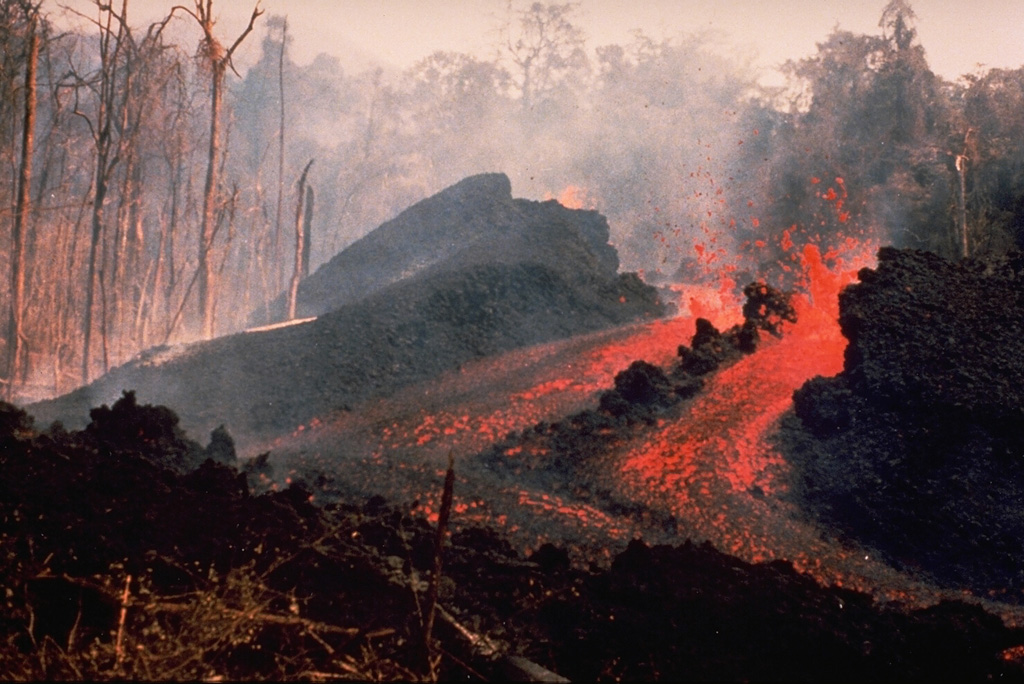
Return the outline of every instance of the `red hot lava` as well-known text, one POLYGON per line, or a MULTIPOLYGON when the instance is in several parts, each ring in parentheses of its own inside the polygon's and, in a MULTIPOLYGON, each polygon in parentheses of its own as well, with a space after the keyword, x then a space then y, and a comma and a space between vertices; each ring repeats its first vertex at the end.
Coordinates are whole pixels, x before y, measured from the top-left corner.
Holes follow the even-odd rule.
MULTIPOLYGON (((615 494, 616 499, 646 505, 652 517, 611 513, 575 496, 571 481, 557 491, 512 477, 497 482, 473 466, 473 457, 509 432, 527 429, 541 421, 552 421, 596 405, 597 393, 612 386, 614 375, 639 358, 668 369, 676 358, 676 347, 693 335, 693 319, 680 317, 521 350, 464 366, 462 370, 302 432, 300 448, 323 470, 329 470, 338 441, 346 443, 344 478, 397 502, 417 500, 420 514, 435 517, 443 476, 440 465, 450 450, 456 455, 455 526, 483 524, 504 528, 526 550, 548 540, 581 549, 592 559, 637 536, 659 541, 710 540, 716 547, 751 562, 783 559, 827 584, 834 583, 909 602, 930 602, 940 595, 935 590, 874 560, 869 553, 841 546, 804 518, 784 497, 790 468, 769 442, 796 389, 815 375, 833 375, 841 370, 846 342, 839 331, 837 293, 854 279, 858 268, 871 265, 876 247, 848 242, 843 249, 822 253, 812 244, 795 252, 805 294, 795 298, 800 322, 786 328, 782 339, 766 338, 757 352, 710 376, 704 389, 677 415, 640 430, 625 444, 611 443, 591 471, 596 484, 615 494), (676 537, 661 525, 668 515, 675 521, 676 537)), ((706 297, 707 312, 715 313, 716 297, 706 297)), ((547 452, 527 445, 534 458, 544 458, 547 452)))
POLYGON ((709 540, 719 548, 751 562, 785 559, 822 581, 871 591, 883 586, 889 595, 906 599, 910 594, 923 595, 921 585, 870 559, 870 554, 850 550, 822 538, 820 530, 807 522, 780 496, 787 488, 788 465, 768 441, 783 414, 790 409, 793 392, 814 375, 831 376, 841 371, 846 343, 838 327, 838 290, 855 279, 857 268, 872 265, 873 245, 846 253, 833 269, 827 268, 817 246, 807 245, 799 252, 803 284, 809 293, 795 298, 800 322, 786 328, 783 339, 767 341, 756 353, 715 374, 678 420, 665 422, 630 445, 618 461, 616 483, 624 497, 673 514, 688 537, 709 540))

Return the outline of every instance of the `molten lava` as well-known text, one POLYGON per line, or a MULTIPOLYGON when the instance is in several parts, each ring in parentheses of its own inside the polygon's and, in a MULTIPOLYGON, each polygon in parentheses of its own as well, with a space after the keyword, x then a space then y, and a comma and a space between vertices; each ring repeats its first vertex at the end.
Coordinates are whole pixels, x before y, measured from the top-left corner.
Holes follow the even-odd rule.
MULTIPOLYGON (((703 390, 687 403, 627 435, 609 433, 598 452, 582 464, 584 480, 552 463, 556 453, 532 427, 596 407, 599 392, 612 387, 615 375, 639 358, 668 370, 676 360, 676 347, 693 336, 694 319, 681 316, 544 345, 466 364, 461 370, 297 432, 287 447, 305 462, 301 467, 337 473, 347 486, 397 503, 414 501, 413 510, 431 520, 436 519, 447 453, 456 455, 456 476, 453 526, 490 525, 504 530, 524 551, 551 540, 589 560, 605 559, 634 536, 656 543, 709 540, 719 549, 751 562, 785 559, 825 584, 837 584, 912 603, 930 603, 943 595, 932 587, 873 558, 870 552, 842 545, 805 518, 784 496, 791 474, 788 464, 771 443, 780 418, 791 408, 793 392, 811 377, 841 372, 846 341, 838 328, 838 291, 855 279, 857 269, 872 265, 875 246, 849 242, 824 254, 812 244, 793 251, 803 293, 794 298, 800 321, 785 328, 781 339, 764 336, 758 351, 708 376, 703 390), (503 450, 510 468, 495 472, 477 455, 513 431, 535 435, 503 450), (547 462, 556 467, 538 470, 529 465, 547 462), (618 508, 605 505, 608 501, 629 502, 618 508)), ((738 308, 714 288, 688 291, 702 314, 725 322, 738 308)))
POLYGON ((547 193, 543 199, 548 200, 555 199, 563 206, 569 209, 576 209, 593 208, 593 203, 589 198, 586 190, 576 185, 568 185, 557 196, 547 193))
POLYGON ((778 496, 787 489, 788 465, 768 441, 783 414, 790 408, 793 392, 814 375, 832 376, 842 370, 846 341, 839 330, 837 296, 840 289, 854 280, 857 268, 871 265, 870 246, 837 260, 838 268, 828 269, 817 246, 807 245, 799 253, 806 295, 799 295, 794 302, 799 314, 799 323, 786 328, 783 338, 766 342, 754 354, 717 373, 677 420, 665 421, 628 446, 618 463, 617 485, 624 498, 645 503, 651 509, 672 512, 687 537, 710 540, 719 548, 751 562, 783 559, 827 582, 869 590, 885 587, 891 596, 903 598, 914 583, 864 553, 854 552, 822 538, 819 529, 802 520, 792 506, 778 496))

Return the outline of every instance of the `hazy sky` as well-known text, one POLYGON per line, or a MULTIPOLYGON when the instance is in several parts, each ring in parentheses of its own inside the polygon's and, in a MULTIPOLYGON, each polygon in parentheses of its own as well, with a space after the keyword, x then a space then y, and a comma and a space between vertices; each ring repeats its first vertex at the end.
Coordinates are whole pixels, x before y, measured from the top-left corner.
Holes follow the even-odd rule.
MULTIPOLYGON (((708 29, 722 34, 724 44, 745 55, 755 56, 757 65, 768 70, 789 58, 807 57, 835 26, 858 33, 879 34, 878 23, 885 0, 581 0, 578 18, 591 48, 612 43, 624 44, 631 41, 630 30, 641 29, 655 39, 708 29)), ((304 64, 321 52, 332 53, 349 63, 351 54, 362 51, 403 69, 438 49, 490 55, 497 40, 496 29, 506 18, 507 0, 260 0, 266 15, 287 15, 293 38, 293 59, 304 64)), ((917 16, 918 34, 933 70, 949 80, 976 70, 979 64, 987 68, 1016 68, 1024 65, 1024 0, 910 0, 917 16)), ((249 0, 214 0, 222 35, 232 40, 247 22, 254 3, 249 0)), ((192 5, 193 0, 128 0, 132 23, 144 23, 163 15, 174 4, 192 5)), ((93 0, 45 0, 44 6, 52 12, 65 4, 92 13, 93 0)), ((260 29, 240 56, 243 65, 257 52, 260 29)), ((516 7, 525 7, 525 0, 515 0, 516 7)))

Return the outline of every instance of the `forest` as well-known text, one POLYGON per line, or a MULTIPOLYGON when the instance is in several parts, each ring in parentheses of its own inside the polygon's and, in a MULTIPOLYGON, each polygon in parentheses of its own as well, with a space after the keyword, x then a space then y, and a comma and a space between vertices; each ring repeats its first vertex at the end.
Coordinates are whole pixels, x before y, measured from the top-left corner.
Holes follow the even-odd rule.
POLYGON ((296 65, 287 16, 265 16, 259 6, 215 7, 214 0, 189 0, 150 26, 133 21, 131 1, 97 2, 67 30, 69 11, 29 0, 3 0, 0 4, 0 241, 0 270, 9 287, 0 289, 0 375, 5 399, 22 403, 66 393, 154 346, 206 339, 245 329, 283 295, 292 303, 302 279, 338 252, 407 206, 470 174, 507 172, 518 194, 601 211, 607 216, 623 270, 638 271, 647 282, 698 281, 734 272, 786 280, 784 253, 793 240, 818 244, 824 254, 848 240, 866 238, 955 258, 1024 248, 1024 69, 978 71, 951 82, 934 75, 916 33, 911 2, 892 0, 881 9, 877 34, 859 35, 836 28, 809 58, 786 63, 784 87, 762 87, 749 63, 721 51, 710 33, 659 40, 638 32, 630 44, 592 46, 577 23, 578 3, 516 5, 495 29, 492 58, 438 51, 401 74, 378 68, 350 74, 330 55, 296 65), (259 58, 244 74, 235 69, 233 54, 246 41, 260 41, 259 58), (250 17, 240 34, 224 35, 214 18, 227 10, 250 17))

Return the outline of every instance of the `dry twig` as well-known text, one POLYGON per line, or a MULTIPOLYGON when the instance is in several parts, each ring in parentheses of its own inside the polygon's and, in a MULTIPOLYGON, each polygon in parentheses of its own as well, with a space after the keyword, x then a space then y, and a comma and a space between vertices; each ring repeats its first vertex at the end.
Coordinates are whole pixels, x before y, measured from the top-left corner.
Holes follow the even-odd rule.
POLYGON ((428 589, 427 606, 423 630, 424 649, 427 661, 427 668, 432 680, 436 680, 436 662, 432 640, 432 634, 438 602, 441 578, 443 554, 443 548, 453 501, 454 475, 454 460, 453 453, 449 452, 447 469, 437 525, 434 553, 434 564, 433 571, 428 589))
POLYGON ((120 668, 123 662, 124 655, 123 642, 124 630, 130 596, 130 584, 132 577, 130 573, 126 577, 124 589, 121 599, 118 625, 115 642, 115 667, 120 668))

